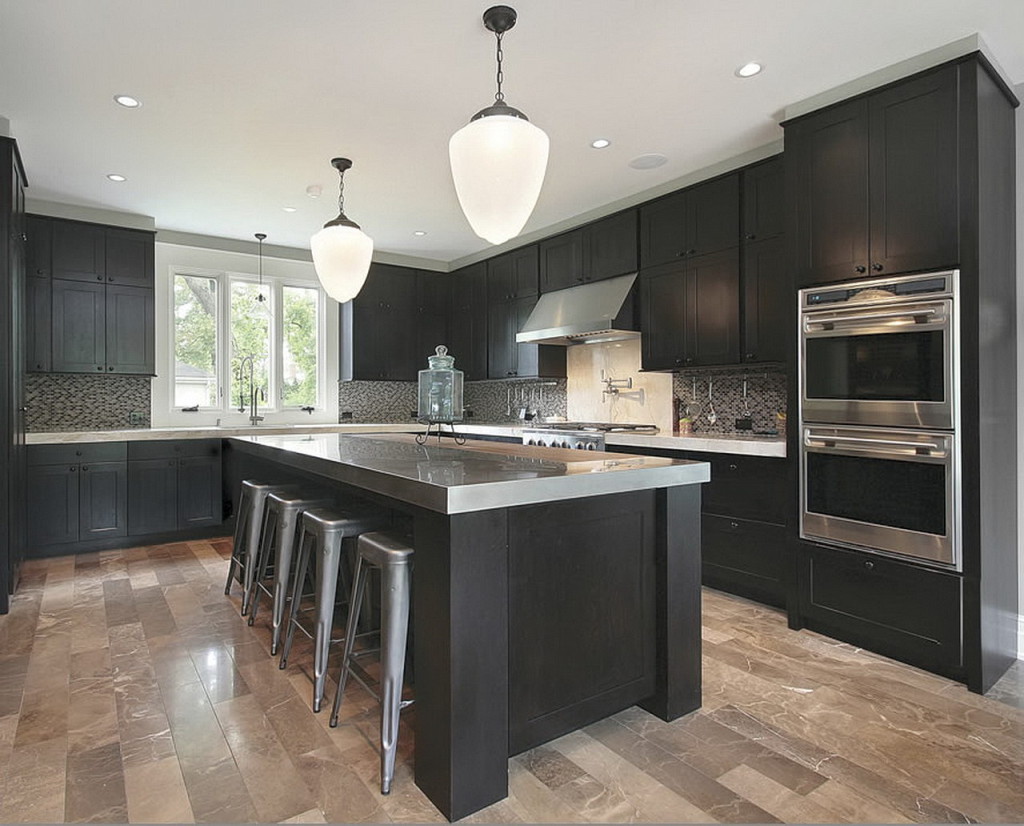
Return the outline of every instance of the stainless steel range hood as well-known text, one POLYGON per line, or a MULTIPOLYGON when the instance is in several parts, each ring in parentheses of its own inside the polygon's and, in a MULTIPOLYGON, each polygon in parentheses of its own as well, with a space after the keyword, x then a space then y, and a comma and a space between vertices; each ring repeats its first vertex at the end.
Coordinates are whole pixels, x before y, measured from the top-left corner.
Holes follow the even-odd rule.
POLYGON ((520 343, 537 343, 565 345, 613 341, 639 337, 639 332, 632 330, 616 329, 614 323, 638 275, 634 274, 602 280, 543 294, 515 339, 520 343))

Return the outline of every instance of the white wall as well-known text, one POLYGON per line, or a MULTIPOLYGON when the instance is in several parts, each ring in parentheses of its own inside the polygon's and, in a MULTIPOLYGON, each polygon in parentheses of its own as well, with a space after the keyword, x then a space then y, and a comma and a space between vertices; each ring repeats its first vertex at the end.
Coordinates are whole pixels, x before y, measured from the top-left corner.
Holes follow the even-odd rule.
MULTIPOLYGON (((1017 238, 1017 298, 1018 374, 1017 379, 1018 401, 1018 535, 1018 657, 1024 660, 1024 483, 1024 406, 1024 105, 1016 109, 1016 191, 1017 195, 1016 210, 1017 238)), ((1024 100, 1024 83, 1015 86, 1015 92, 1018 99, 1024 100)))

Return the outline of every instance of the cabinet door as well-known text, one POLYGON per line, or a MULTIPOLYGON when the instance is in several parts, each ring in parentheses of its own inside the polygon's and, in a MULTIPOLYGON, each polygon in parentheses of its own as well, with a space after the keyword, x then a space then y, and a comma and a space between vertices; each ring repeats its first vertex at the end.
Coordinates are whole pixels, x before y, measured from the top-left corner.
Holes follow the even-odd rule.
POLYGON ((780 236, 764 241, 746 243, 743 252, 742 285, 743 292, 742 313, 742 361, 747 363, 770 362, 786 362, 789 356, 791 344, 797 336, 795 316, 796 293, 791 281, 791 273, 787 264, 785 239, 780 236))
POLYGON ((683 331, 686 314, 686 268, 682 262, 676 262, 641 272, 640 280, 641 298, 642 366, 644 370, 664 370, 687 366, 688 362, 683 331))
POLYGON ((98 463, 83 463, 80 468, 79 513, 79 537, 82 541, 107 537, 121 537, 127 535, 127 462, 102 462, 98 463))
POLYGON ((517 346, 514 339, 516 318, 514 301, 494 301, 488 303, 488 345, 487 349, 488 367, 488 379, 501 379, 513 376, 517 367, 517 346))
POLYGON ((456 367, 464 371, 466 381, 486 379, 488 375, 487 358, 487 298, 486 263, 482 262, 458 271, 452 275, 451 310, 449 333, 450 351, 456 360, 456 367))
POLYGON ((48 372, 51 368, 51 337, 52 283, 49 278, 32 276, 26 279, 25 316, 26 368, 28 372, 48 372))
POLYGON ((388 265, 374 264, 363 289, 353 302, 352 309, 353 332, 350 341, 341 345, 352 347, 353 378, 364 380, 415 380, 418 367, 415 359, 416 339, 416 271, 408 268, 388 265))
POLYGON ((54 278, 52 282, 52 369, 56 372, 74 372, 93 373, 105 371, 105 341, 106 289, 103 283, 92 283, 54 278))
POLYGON ((106 288, 106 371, 112 373, 154 375, 155 371, 154 289, 111 284, 106 288))
POLYGON ((645 268, 677 261, 685 256, 688 249, 686 191, 684 190, 640 207, 640 265, 645 268))
POLYGON ((77 542, 79 537, 79 467, 76 463, 30 466, 27 470, 27 540, 32 547, 77 542))
POLYGON ((416 346, 413 354, 416 370, 427 369, 427 358, 434 354, 438 345, 444 345, 450 349, 449 339, 448 311, 450 300, 451 276, 447 274, 422 271, 416 275, 416 346))
POLYGON ((702 531, 701 553, 702 559, 702 584, 780 607, 784 605, 786 592, 784 574, 787 569, 786 536, 784 527, 736 518, 705 515, 701 519, 702 531))
POLYGON ((786 163, 795 205, 795 238, 797 286, 848 280, 868 272, 868 135, 867 102, 862 99, 834 107, 795 123, 786 129, 786 163))
POLYGON ((43 277, 48 278, 52 276, 52 250, 53 222, 40 216, 30 215, 26 217, 26 232, 27 236, 26 253, 26 272, 29 277, 43 277))
POLYGON ((951 65, 939 71, 893 87, 870 97, 870 268, 872 273, 897 273, 955 266, 959 259, 958 234, 958 171, 957 68, 951 65))
POLYGON ((687 356, 692 355, 694 365, 738 364, 740 355, 739 328, 739 251, 734 249, 690 260, 687 264, 688 296, 686 331, 690 334, 687 356))
POLYGON ((512 266, 512 298, 520 298, 539 295, 539 257, 538 246, 534 244, 509 253, 512 266))
POLYGON ((127 229, 107 229, 105 239, 105 274, 108 283, 150 287, 154 287, 154 237, 152 233, 127 229))
POLYGON ((133 536, 174 531, 177 526, 178 460, 173 458, 142 459, 128 461, 129 492, 128 497, 128 535, 133 536))
POLYGON ((179 459, 178 471, 177 526, 181 529, 221 524, 222 518, 221 458, 219 454, 215 456, 198 456, 179 459))
POLYGON ((768 239, 783 234, 785 225, 785 179, 783 163, 783 157, 780 155, 742 170, 743 188, 742 192, 743 210, 743 238, 748 241, 768 239))
POLYGON ((583 230, 576 230, 542 241, 539 245, 539 261, 540 293, 549 292, 573 286, 583 282, 585 275, 583 257, 583 230))
POLYGON ((53 220, 52 260, 53 277, 63 279, 83 281, 103 282, 105 278, 105 230, 103 226, 53 220))
POLYGON ((636 272, 638 265, 638 210, 631 209, 597 221, 584 227, 583 266, 583 276, 586 281, 595 281, 636 272))
POLYGON ((691 187, 686 192, 687 256, 698 256, 735 247, 739 242, 739 172, 691 187))

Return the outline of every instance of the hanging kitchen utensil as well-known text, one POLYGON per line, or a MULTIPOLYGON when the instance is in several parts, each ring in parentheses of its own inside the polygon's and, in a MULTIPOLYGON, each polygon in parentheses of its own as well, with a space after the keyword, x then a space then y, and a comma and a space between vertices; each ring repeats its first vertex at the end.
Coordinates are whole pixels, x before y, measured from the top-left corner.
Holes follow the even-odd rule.
POLYGON ((748 381, 744 377, 742 385, 742 417, 736 419, 734 425, 737 430, 744 431, 749 431, 753 430, 753 423, 748 401, 748 381))
POLYGON ((709 376, 708 383, 708 393, 709 411, 707 414, 707 420, 709 424, 714 425, 717 420, 717 413, 715 409, 712 395, 713 381, 709 376))

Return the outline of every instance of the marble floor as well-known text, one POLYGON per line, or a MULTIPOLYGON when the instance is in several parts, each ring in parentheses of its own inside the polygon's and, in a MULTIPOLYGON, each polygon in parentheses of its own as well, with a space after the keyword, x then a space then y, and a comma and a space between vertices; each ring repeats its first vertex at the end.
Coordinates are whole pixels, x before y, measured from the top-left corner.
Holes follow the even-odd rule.
MULTIPOLYGON (((413 784, 411 771, 412 717, 403 724, 400 763, 392 795, 379 795, 375 705, 357 684, 350 685, 340 727, 329 729, 326 713, 311 713, 309 643, 301 642, 285 672, 269 656, 265 613, 252 629, 238 616, 238 594, 222 595, 230 541, 214 539, 27 562, 11 614, 0 618, 0 822, 429 822, 443 819, 413 784)), ((509 764, 510 797, 470 818, 480 822, 1024 822, 1024 673, 1019 662, 987 697, 969 694, 963 686, 805 631, 789 631, 782 613, 712 591, 704 592, 704 702, 702 710, 668 725, 635 707, 512 759, 509 764)))

